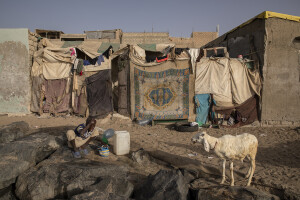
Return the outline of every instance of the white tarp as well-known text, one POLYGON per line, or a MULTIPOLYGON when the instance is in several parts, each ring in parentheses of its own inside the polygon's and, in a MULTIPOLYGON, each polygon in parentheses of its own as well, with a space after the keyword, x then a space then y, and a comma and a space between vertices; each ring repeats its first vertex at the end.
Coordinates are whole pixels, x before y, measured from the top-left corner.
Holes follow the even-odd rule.
POLYGON ((260 92, 261 86, 260 78, 258 73, 252 72, 247 68, 247 66, 237 59, 230 59, 229 65, 230 69, 231 77, 231 83, 232 93, 233 103, 240 104, 242 103, 254 95, 255 93, 260 96, 260 92))
POLYGON ((60 63, 50 63, 44 62, 42 66, 43 68, 43 74, 46 80, 47 79, 59 79, 66 78, 70 77, 72 65, 71 63, 62 62, 60 63))
POLYGON ((217 106, 222 106, 226 107, 231 106, 235 104, 240 104, 244 102, 248 99, 253 96, 254 93, 260 95, 261 85, 260 77, 258 71, 252 71, 247 68, 245 64, 237 59, 223 58, 202 58, 199 63, 197 63, 196 67, 195 90, 195 94, 214 94, 214 98, 217 103, 217 106))

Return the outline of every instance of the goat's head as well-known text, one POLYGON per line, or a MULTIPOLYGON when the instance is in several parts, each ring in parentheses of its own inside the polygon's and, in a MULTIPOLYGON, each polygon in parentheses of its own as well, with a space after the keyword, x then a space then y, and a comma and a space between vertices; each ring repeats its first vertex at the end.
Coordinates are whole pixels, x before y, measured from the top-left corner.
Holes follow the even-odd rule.
POLYGON ((191 140, 194 144, 195 143, 197 142, 202 144, 204 145, 204 149, 208 152, 209 152, 210 147, 209 143, 208 143, 206 138, 207 134, 206 132, 200 132, 202 133, 198 133, 191 138, 191 140))
POLYGON ((206 134, 206 132, 201 132, 199 133, 198 133, 191 138, 191 140, 194 144, 195 143, 197 142, 202 143, 204 138, 206 134))

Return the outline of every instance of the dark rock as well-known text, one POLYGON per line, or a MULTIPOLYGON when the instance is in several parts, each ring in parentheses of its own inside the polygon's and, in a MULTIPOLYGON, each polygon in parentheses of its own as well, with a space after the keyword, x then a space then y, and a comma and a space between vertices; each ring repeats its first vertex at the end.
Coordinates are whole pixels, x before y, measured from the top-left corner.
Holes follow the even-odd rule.
POLYGON ((40 163, 23 174, 19 176, 16 185, 16 194, 19 199, 36 199, 40 200, 47 199, 56 199, 60 198, 65 199, 99 199, 98 196, 102 199, 128 199, 133 191, 133 185, 127 181, 127 177, 128 169, 122 166, 101 163, 101 162, 92 161, 85 159, 74 159, 71 155, 71 151, 67 148, 61 148, 48 159, 40 163))
POLYGON ((218 187, 214 187, 199 189, 197 199, 200 200, 221 200, 226 199, 231 200, 229 199, 235 200, 233 199, 253 200, 279 200, 280 198, 276 196, 256 189, 251 187, 240 187, 238 186, 228 187, 216 186, 218 187))
POLYGON ((9 186, 9 187, 1 189, 0 192, 0 199, 3 200, 17 200, 17 199, 13 193, 13 191, 12 186, 9 186))
POLYGON ((5 143, 10 142, 23 137, 29 134, 29 127, 28 123, 27 123, 23 121, 19 121, 21 122, 15 122, 8 125, 6 125, 0 128, 0 143, 5 143))
POLYGON ((197 174, 198 176, 197 172, 194 171, 189 169, 180 169, 181 172, 185 179, 185 182, 189 183, 197 178, 197 174))
POLYGON ((149 176, 145 184, 134 192, 134 198, 138 200, 141 199, 155 200, 166 199, 174 199, 178 200, 183 199, 187 199, 188 191, 188 184, 180 171, 181 170, 174 170, 168 171, 164 170, 160 170, 157 174, 149 176))
POLYGON ((16 177, 38 163, 52 154, 55 150, 59 148, 59 144, 57 142, 55 137, 44 133, 40 133, 25 137, 21 139, 8 143, 4 143, 0 144, 0 154, 1 158, 0 165, 0 189, 4 188, 15 182, 16 177))
POLYGON ((143 149, 138 149, 140 150, 131 153, 131 157, 133 161, 138 163, 142 165, 147 165, 152 162, 153 162, 153 161, 152 157, 148 154, 148 152, 143 149))
POLYGON ((71 199, 72 200, 104 200, 125 200, 124 197, 121 197, 111 193, 106 194, 103 192, 101 192, 97 190, 96 191, 92 191, 84 193, 78 195, 74 195, 71 199))

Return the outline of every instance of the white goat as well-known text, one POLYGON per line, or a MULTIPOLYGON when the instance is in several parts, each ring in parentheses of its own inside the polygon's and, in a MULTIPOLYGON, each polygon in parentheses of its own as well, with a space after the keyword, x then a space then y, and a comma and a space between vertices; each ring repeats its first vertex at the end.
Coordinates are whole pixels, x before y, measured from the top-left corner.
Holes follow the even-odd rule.
POLYGON ((225 178, 225 168, 226 160, 230 160, 231 184, 229 185, 234 186, 233 167, 233 160, 239 160, 243 161, 246 156, 251 162, 250 167, 246 176, 246 178, 250 178, 248 180, 247 186, 250 186, 253 174, 255 170, 255 159, 257 151, 258 144, 258 140, 254 135, 246 133, 239 135, 235 136, 229 135, 225 135, 219 138, 212 137, 205 132, 201 132, 203 133, 198 133, 191 139, 193 143, 199 142, 203 144, 206 151, 209 152, 210 149, 214 151, 218 157, 219 157, 223 160, 223 164, 222 179, 221 184, 224 184, 225 178))

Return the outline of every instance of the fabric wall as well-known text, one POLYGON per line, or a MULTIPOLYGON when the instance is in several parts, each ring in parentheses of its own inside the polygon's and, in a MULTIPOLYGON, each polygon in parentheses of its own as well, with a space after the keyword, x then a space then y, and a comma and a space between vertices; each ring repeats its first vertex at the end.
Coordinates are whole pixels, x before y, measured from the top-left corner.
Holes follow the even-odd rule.
POLYGON ((261 82, 258 70, 251 71, 253 70, 248 69, 246 65, 241 61, 237 59, 227 58, 202 58, 197 64, 196 68, 195 91, 196 94, 213 94, 218 107, 228 107, 241 104, 250 98, 255 94, 260 95, 261 86, 261 82))
POLYGON ((87 78, 86 77, 87 91, 87 98, 90 116, 99 117, 100 115, 100 117, 113 111, 112 96, 111 75, 111 70, 102 70, 95 74, 87 78))
POLYGON ((131 112, 132 118, 141 119, 154 119, 158 120, 175 119, 188 119, 193 96, 190 85, 190 68, 189 59, 184 61, 168 61, 152 67, 146 67, 130 62, 130 73, 131 95, 131 112))
POLYGON ((45 95, 46 101, 43 107, 43 111, 46 113, 52 113, 54 114, 68 111, 70 104, 71 95, 70 90, 70 84, 71 80, 69 79, 58 79, 54 80, 45 80, 45 95))

